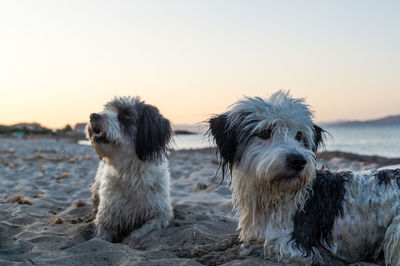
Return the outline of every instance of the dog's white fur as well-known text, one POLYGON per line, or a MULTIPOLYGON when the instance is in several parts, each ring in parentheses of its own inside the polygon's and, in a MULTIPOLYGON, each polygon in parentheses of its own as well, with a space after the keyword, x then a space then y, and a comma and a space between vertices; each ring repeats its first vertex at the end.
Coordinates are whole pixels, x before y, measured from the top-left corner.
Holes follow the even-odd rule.
MULTIPOLYGON (((249 98, 239 102, 233 107, 228 120, 233 121, 238 121, 242 113, 253 112, 248 119, 260 120, 251 130, 251 134, 273 126, 273 141, 270 139, 266 141, 260 138, 251 138, 243 152, 242 160, 234 167, 232 183, 233 188, 233 203, 240 218, 239 227, 241 229, 240 236, 242 240, 264 239, 265 235, 264 217, 257 215, 258 207, 278 211, 274 215, 279 218, 279 223, 286 223, 291 219, 290 214, 298 208, 302 208, 307 198, 315 170, 315 157, 313 151, 304 147, 295 138, 298 131, 304 132, 303 136, 309 144, 313 146, 313 124, 310 118, 311 113, 306 106, 302 104, 302 100, 293 100, 289 102, 286 94, 280 93, 271 96, 270 101, 276 105, 267 105, 262 98, 249 98), (280 179, 288 174, 286 167, 286 155, 290 152, 298 152, 303 154, 309 162, 300 174, 299 179, 289 183, 280 183, 280 179), (297 191, 301 188, 305 188, 294 194, 296 198, 286 202, 287 195, 297 191), (267 195, 272 193, 276 196, 258 198, 253 197, 258 193, 267 195), (286 208, 279 208, 284 204, 286 208), (254 201, 262 201, 254 204, 254 201)), ((242 138, 248 137, 244 134, 242 138)))
MULTIPOLYGON (((293 99, 288 92, 278 91, 268 99, 258 98, 246 98, 234 104, 226 113, 216 116, 210 120, 210 132, 218 147, 221 157, 221 163, 223 175, 227 172, 225 168, 230 167, 233 204, 239 220, 240 239, 246 243, 252 240, 263 242, 267 258, 289 263, 311 264, 316 263, 350 263, 377 257, 382 250, 386 265, 400 265, 400 206, 399 171, 389 174, 394 176, 386 179, 386 183, 378 178, 377 174, 388 174, 371 171, 356 173, 339 173, 335 175, 346 177, 343 189, 342 212, 335 216, 331 234, 332 238, 330 243, 321 238, 321 246, 312 246, 311 255, 307 253, 295 243, 293 232, 303 229, 294 228, 294 216, 305 212, 305 207, 314 194, 313 185, 316 179, 316 151, 322 139, 323 130, 314 124, 309 106, 304 103, 304 99, 293 99), (296 172, 288 165, 288 156, 292 154, 301 155, 306 161, 304 168, 296 172)), ((307 217, 315 222, 325 219, 316 212, 313 217, 307 217)))
POLYGON ((134 241, 140 238, 152 230, 168 226, 169 222, 173 216, 170 195, 170 176, 165 152, 171 133, 169 121, 162 117, 156 108, 143 102, 139 97, 119 97, 106 104, 102 112, 91 115, 91 120, 88 124, 86 131, 94 149, 101 159, 94 181, 91 185, 93 208, 96 214, 95 222, 96 226, 96 236, 109 241, 119 241, 133 231, 130 239, 134 241))

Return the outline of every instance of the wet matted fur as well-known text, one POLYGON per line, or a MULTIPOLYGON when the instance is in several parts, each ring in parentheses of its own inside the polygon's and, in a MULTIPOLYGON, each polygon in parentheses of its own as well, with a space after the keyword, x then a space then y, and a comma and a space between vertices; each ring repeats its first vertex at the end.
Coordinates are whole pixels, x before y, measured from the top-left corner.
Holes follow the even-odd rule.
POLYGON ((351 263, 361 261, 375 261, 383 251, 385 265, 400 265, 400 191, 399 186, 400 170, 393 170, 333 173, 325 169, 316 170, 316 151, 323 141, 325 130, 314 124, 309 106, 301 99, 292 98, 289 92, 278 91, 269 98, 246 98, 236 103, 225 113, 210 118, 210 134, 217 145, 220 157, 222 177, 229 175, 233 192, 233 205, 239 219, 240 240, 247 242, 254 240, 264 243, 265 257, 287 263, 311 264, 316 263, 328 264, 351 263))
POLYGON ((120 241, 132 232, 130 239, 134 241, 152 230, 168 226, 169 222, 173 216, 170 195, 170 177, 166 155, 166 150, 172 133, 169 121, 160 114, 157 108, 144 102, 138 97, 118 97, 106 104, 102 112, 91 114, 86 130, 87 136, 90 140, 93 147, 101 160, 94 180, 91 186, 93 205, 93 209, 96 213, 95 223, 96 227, 96 236, 111 242, 120 241))

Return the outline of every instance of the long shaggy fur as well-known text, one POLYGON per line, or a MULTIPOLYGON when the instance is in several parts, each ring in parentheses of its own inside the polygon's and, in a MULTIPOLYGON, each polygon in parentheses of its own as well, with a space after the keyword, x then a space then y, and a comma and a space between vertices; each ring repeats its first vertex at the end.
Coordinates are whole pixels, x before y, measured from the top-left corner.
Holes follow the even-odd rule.
POLYGON ((95 151, 101 159, 96 176, 91 186, 93 206, 95 212, 96 236, 109 241, 120 241, 132 232, 131 239, 134 240, 141 237, 152 230, 168 226, 170 220, 173 216, 169 188, 170 177, 166 155, 166 149, 171 137, 171 129, 169 121, 163 117, 155 107, 144 103, 139 97, 119 97, 106 104, 102 112, 92 114, 86 130, 87 136, 90 140, 95 151))
POLYGON ((400 170, 356 173, 346 172, 332 173, 326 170, 316 170, 316 151, 323 142, 325 130, 313 123, 310 108, 304 103, 304 99, 293 99, 288 92, 278 91, 268 99, 258 98, 246 98, 236 103, 226 112, 210 119, 210 133, 218 147, 220 156, 222 175, 231 175, 233 205, 239 220, 240 239, 245 242, 256 240, 264 243, 266 257, 287 263, 311 264, 316 263, 332 264, 349 263, 360 261, 375 261, 383 250, 386 265, 400 265, 400 193, 399 188, 400 170))

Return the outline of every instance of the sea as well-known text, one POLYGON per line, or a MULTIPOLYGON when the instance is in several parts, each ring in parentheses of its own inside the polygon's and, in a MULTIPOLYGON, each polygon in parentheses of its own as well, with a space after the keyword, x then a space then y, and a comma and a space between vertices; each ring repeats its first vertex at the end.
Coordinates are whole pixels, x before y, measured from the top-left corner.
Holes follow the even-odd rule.
MULTIPOLYGON (((323 127, 328 133, 326 136, 326 146, 321 150, 332 151, 341 151, 355 153, 363 155, 376 155, 391 158, 400 158, 400 125, 395 125, 391 126, 356 126, 352 127, 332 126, 323 127)), ((176 150, 187 149, 195 149, 212 147, 213 143, 208 138, 205 134, 192 134, 190 135, 176 135, 173 139, 172 148, 176 150)), ((89 141, 81 141, 80 144, 90 145, 89 141)))

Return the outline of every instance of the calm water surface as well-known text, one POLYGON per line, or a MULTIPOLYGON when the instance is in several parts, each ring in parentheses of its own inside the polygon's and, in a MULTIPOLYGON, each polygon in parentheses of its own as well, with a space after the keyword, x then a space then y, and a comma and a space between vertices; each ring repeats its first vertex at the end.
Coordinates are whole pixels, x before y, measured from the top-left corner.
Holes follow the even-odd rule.
MULTIPOLYGON (((327 134, 327 141, 325 150, 330 151, 337 150, 367 155, 376 155, 388 157, 400 157, 400 126, 365 126, 361 127, 324 127, 331 135, 327 134)), ((174 136, 174 142, 172 146, 175 149, 193 149, 209 147, 211 146, 211 142, 202 134, 195 134, 193 135, 180 135, 174 136)), ((82 141, 81 144, 86 144, 90 145, 89 141, 82 141)))
MULTIPOLYGON (((325 127, 324 129, 330 133, 327 135, 327 139, 325 150, 330 151, 337 150, 367 155, 376 155, 388 157, 400 157, 400 126, 366 126, 362 127, 325 127)), ((199 133, 198 135, 181 135, 175 136, 175 148, 177 149, 200 148, 211 146, 209 140, 199 133)))
POLYGON ((327 136, 327 141, 326 150, 338 150, 362 154, 369 155, 377 155, 389 157, 400 157, 400 126, 365 126, 361 127, 327 127, 325 128, 333 137, 327 136))

